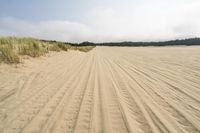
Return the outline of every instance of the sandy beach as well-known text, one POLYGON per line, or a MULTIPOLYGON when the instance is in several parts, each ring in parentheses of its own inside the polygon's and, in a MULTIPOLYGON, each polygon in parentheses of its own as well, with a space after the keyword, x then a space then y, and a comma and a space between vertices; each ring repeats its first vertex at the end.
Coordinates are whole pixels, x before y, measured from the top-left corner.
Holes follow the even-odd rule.
POLYGON ((87 53, 75 51, 63 52, 54 52, 44 57, 25 59, 24 62, 18 65, 12 65, 0 64, 0 133, 69 133, 73 132, 78 133, 148 133, 200 133, 200 47, 196 46, 187 47, 183 46, 175 47, 97 47, 87 53))

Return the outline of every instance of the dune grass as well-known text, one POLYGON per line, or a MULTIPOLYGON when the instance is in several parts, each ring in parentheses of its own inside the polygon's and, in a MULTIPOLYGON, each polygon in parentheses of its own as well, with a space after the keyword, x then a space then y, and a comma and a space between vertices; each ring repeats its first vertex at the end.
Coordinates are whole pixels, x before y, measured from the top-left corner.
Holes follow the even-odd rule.
POLYGON ((27 55, 33 57, 38 57, 43 55, 47 53, 48 53, 47 46, 43 44, 37 40, 32 39, 28 38, 23 38, 25 39, 22 39, 20 43, 18 45, 18 53, 21 55, 27 55))
POLYGON ((94 48, 94 46, 74 46, 70 49, 75 50, 77 50, 83 52, 88 52, 94 48))
POLYGON ((94 46, 80 46, 76 48, 78 49, 78 50, 82 52, 88 52, 94 48, 94 46))
POLYGON ((93 49, 95 47, 93 46, 72 46, 72 45, 61 42, 53 41, 44 41, 36 39, 30 38, 24 38, 6 37, 0 37, 0 62, 11 63, 20 63, 20 57, 24 55, 27 55, 31 57, 37 57, 42 56, 49 52, 50 51, 57 51, 55 52, 63 51, 74 50, 78 50, 82 52, 87 52, 93 49))
POLYGON ((13 63, 19 63, 20 61, 20 59, 16 52, 14 52, 13 48, 8 46, 0 46, 0 62, 13 63))

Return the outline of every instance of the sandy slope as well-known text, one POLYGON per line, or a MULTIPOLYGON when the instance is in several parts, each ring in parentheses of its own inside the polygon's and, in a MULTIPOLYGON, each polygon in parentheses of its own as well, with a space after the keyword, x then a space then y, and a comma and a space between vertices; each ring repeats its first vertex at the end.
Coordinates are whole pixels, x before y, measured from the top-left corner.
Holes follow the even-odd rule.
POLYGON ((118 133, 134 132, 132 133, 149 132, 164 132, 179 133, 183 132, 194 133, 200 133, 200 47, 171 47, 155 48, 153 47, 143 48, 98 47, 88 53, 84 53, 72 51, 66 53, 64 52, 51 54, 50 57, 43 57, 39 59, 31 59, 16 68, 4 65, 0 65, 0 133, 56 133, 81 132, 118 133))

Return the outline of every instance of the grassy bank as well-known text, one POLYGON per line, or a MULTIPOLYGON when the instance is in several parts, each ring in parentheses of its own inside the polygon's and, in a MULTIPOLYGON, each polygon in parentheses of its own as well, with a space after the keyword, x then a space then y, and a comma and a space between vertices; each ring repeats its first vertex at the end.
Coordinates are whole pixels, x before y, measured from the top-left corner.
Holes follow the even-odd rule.
POLYGON ((50 51, 55 51, 59 52, 59 51, 78 50, 83 52, 87 52, 93 49, 95 47, 93 46, 73 46, 69 44, 61 42, 53 41, 44 41, 36 39, 30 38, 24 38, 6 37, 0 37, 0 62, 11 63, 20 63, 21 61, 21 56, 26 55, 33 57, 38 57, 44 55, 50 51))

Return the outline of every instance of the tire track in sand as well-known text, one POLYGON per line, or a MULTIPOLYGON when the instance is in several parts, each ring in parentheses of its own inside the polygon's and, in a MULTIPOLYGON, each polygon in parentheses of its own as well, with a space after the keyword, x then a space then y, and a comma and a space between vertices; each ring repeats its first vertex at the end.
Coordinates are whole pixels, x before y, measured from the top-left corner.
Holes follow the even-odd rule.
POLYGON ((77 52, 55 53, 50 57, 39 59, 35 59, 27 63, 22 67, 6 72, 2 71, 0 95, 6 97, 6 92, 17 88, 11 95, 0 103, 1 118, 0 119, 0 133, 70 133, 72 132, 77 133, 81 132, 86 133, 144 133, 153 132, 157 133, 164 132, 175 132, 179 133, 196 132, 200 132, 200 102, 198 98, 199 94, 200 69, 199 54, 200 47, 144 47, 139 48, 113 47, 98 47, 87 53, 77 52))

